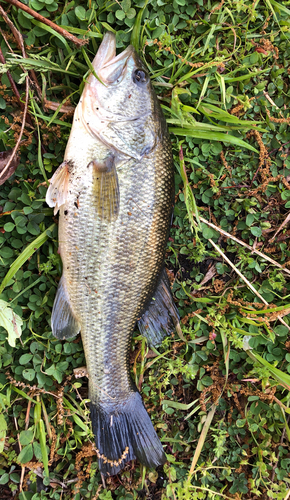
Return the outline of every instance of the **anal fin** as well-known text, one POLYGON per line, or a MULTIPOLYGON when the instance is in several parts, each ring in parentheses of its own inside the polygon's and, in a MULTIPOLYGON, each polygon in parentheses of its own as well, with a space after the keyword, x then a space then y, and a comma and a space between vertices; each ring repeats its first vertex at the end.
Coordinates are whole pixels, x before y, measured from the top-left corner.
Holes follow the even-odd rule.
POLYGON ((71 338, 77 335, 80 331, 80 326, 72 311, 66 286, 64 277, 62 276, 61 280, 60 280, 55 299, 52 312, 51 321, 52 332, 55 337, 59 339, 66 339, 71 338))
POLYGON ((150 345, 155 346, 162 343, 163 339, 179 327, 179 316, 178 311, 174 303, 170 288, 170 286, 165 269, 163 269, 155 292, 146 310, 138 321, 138 326, 141 334, 146 337, 150 345))
POLYGON ((50 207, 54 207, 54 215, 56 215, 59 209, 59 207, 63 205, 66 201, 68 193, 69 177, 69 162, 64 161, 58 168, 50 180, 50 184, 46 194, 46 202, 50 207))
POLYGON ((90 165, 93 165, 93 176, 95 199, 95 208, 100 218, 109 222, 117 218, 119 211, 119 206, 120 200, 118 178, 116 170, 114 156, 111 154, 102 161, 93 160, 90 165))

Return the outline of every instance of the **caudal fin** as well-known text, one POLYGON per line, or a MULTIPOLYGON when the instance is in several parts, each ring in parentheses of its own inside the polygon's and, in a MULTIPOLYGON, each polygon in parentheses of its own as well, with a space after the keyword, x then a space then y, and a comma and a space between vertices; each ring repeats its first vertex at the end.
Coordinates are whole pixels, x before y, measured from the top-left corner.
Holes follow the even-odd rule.
POLYGON ((124 468, 125 464, 129 461, 136 458, 144 465, 149 468, 154 468, 165 463, 166 459, 161 442, 158 437, 139 393, 131 393, 129 400, 113 406, 96 405, 91 402, 91 417, 99 462, 99 466, 100 472, 106 476, 114 475, 124 468))

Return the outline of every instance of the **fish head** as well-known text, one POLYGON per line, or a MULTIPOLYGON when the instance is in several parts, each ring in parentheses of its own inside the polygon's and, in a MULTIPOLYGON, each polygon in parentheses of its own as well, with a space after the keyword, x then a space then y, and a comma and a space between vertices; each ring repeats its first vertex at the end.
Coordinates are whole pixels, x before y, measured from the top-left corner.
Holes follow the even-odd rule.
POLYGON ((88 131, 108 146, 113 148, 121 154, 140 159, 154 148, 160 131, 160 125, 161 111, 147 71, 133 46, 130 46, 116 56, 116 39, 113 33, 109 32, 105 35, 93 62, 94 73, 90 75, 84 89, 80 103, 81 107, 81 118, 88 131))
POLYGON ((96 97, 103 111, 114 114, 128 120, 135 119, 141 117, 147 112, 151 110, 151 84, 149 76, 144 67, 133 46, 130 46, 118 55, 116 57, 116 41, 115 36, 111 33, 107 33, 94 60, 93 65, 96 72, 102 81, 103 85, 96 79, 92 82, 96 97), (98 56, 101 50, 101 57, 98 56))

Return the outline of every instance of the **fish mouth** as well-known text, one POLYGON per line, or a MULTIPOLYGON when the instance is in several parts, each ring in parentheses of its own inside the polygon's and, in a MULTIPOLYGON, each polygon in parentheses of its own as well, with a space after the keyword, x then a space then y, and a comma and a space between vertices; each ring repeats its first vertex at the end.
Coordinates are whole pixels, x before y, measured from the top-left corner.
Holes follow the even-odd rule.
POLYGON ((128 47, 118 55, 116 55, 116 36, 111 32, 107 32, 104 36, 102 42, 92 63, 95 71, 102 81, 106 84, 110 84, 119 83, 125 73, 128 60, 133 54, 134 50, 133 46, 128 47))

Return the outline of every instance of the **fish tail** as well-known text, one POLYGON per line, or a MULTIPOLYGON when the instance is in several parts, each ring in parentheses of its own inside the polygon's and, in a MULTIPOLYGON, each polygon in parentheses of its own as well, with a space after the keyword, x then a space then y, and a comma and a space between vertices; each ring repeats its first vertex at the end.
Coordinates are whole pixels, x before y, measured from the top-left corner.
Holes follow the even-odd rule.
POLYGON ((166 459, 162 445, 157 435, 150 418, 144 406, 141 396, 138 391, 130 394, 128 400, 113 406, 107 406, 91 403, 90 407, 91 411, 91 417, 95 439, 97 454, 99 461, 99 468, 101 473, 106 476, 114 475, 124 468, 125 464, 129 461, 136 458, 144 465, 149 468, 154 468, 165 463, 166 459))

